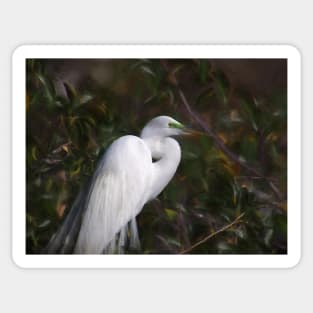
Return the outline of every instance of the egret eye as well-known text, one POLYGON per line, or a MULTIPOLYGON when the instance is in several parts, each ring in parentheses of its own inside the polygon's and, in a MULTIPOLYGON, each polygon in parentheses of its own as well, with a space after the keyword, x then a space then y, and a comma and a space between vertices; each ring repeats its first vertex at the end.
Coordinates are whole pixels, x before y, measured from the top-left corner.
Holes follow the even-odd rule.
POLYGON ((169 122, 168 127, 170 128, 183 129, 184 127, 184 125, 178 122, 169 122))

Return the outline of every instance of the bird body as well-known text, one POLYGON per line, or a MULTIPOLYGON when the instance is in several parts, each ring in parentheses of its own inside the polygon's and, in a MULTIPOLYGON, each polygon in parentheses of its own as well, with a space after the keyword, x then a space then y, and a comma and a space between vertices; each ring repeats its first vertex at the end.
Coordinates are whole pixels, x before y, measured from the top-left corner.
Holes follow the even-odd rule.
POLYGON ((88 192, 84 193, 72 208, 59 232, 51 240, 47 249, 47 253, 66 252, 67 247, 73 247, 74 236, 78 233, 73 253, 80 254, 121 253, 127 240, 127 234, 130 233, 130 247, 139 248, 139 242, 136 221, 136 217, 140 212, 145 204, 159 195, 175 174, 181 158, 181 150, 178 142, 170 136, 183 134, 183 125, 168 116, 160 116, 151 120, 142 131, 140 137, 129 135, 118 138, 109 147, 99 162, 89 185, 88 192))

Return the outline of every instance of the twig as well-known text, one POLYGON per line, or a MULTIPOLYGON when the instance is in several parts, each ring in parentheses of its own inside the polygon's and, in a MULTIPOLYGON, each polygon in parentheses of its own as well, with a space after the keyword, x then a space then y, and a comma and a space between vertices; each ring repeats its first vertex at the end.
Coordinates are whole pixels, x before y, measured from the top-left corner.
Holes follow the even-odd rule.
POLYGON ((227 230, 233 226, 237 224, 242 222, 241 218, 245 215, 245 212, 243 212, 233 221, 229 224, 210 234, 199 241, 188 248, 187 248, 180 252, 180 254, 185 254, 189 252, 200 245, 212 238, 216 236, 218 234, 227 230))
POLYGON ((72 143, 73 142, 69 141, 66 143, 62 144, 56 148, 52 151, 52 154, 55 154, 61 152, 62 150, 66 152, 68 152, 68 148, 72 143))
POLYGON ((174 72, 170 71, 166 60, 162 59, 161 63, 164 68, 169 74, 171 83, 175 86, 179 96, 185 108, 193 120, 197 122, 206 133, 210 136, 217 147, 227 156, 234 162, 238 164, 243 168, 255 176, 262 177, 268 184, 271 189, 279 200, 283 200, 284 198, 278 188, 273 182, 269 180, 260 173, 254 168, 250 166, 245 162, 241 160, 241 159, 226 146, 219 136, 214 133, 212 129, 208 126, 206 122, 199 117, 192 109, 185 95, 180 87, 174 72))

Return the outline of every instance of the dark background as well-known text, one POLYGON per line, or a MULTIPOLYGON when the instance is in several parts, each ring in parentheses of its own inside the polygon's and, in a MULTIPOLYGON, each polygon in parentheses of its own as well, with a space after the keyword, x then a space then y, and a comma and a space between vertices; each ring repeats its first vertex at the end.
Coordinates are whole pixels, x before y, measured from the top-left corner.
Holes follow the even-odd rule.
POLYGON ((175 177, 158 199, 146 205, 138 217, 138 223, 143 253, 264 254, 278 254, 287 253, 287 60, 252 59, 222 60, 28 60, 27 65, 27 239, 27 253, 39 253, 66 215, 79 190, 94 171, 97 160, 113 140, 125 134, 138 134, 147 121, 158 115, 168 115, 207 134, 198 138, 180 139, 183 153, 181 164, 175 177))

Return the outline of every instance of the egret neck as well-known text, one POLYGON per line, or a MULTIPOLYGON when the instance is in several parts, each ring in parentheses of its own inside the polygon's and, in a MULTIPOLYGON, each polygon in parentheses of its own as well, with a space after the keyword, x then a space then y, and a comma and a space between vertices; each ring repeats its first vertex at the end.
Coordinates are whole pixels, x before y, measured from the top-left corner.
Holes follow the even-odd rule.
POLYGON ((145 143, 150 150, 152 159, 156 160, 152 165, 152 181, 151 181, 153 188, 148 196, 148 200, 151 200, 157 197, 173 177, 176 171, 181 159, 181 149, 178 143, 175 139, 168 137, 158 137, 154 136, 152 137, 146 137, 142 138, 145 143))

